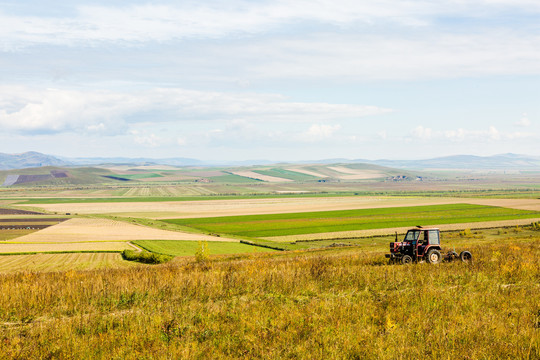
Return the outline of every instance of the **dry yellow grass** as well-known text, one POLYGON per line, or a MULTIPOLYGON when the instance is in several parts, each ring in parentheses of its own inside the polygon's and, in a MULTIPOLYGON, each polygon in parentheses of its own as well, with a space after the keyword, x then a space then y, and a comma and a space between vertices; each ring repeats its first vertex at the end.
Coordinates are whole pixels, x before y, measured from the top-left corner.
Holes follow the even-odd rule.
POLYGON ((123 260, 120 254, 114 253, 65 253, 63 254, 45 254, 23 255, 0 256, 0 273, 9 273, 23 271, 53 271, 76 270, 109 269, 114 268, 121 268, 137 266, 135 263, 123 260))
POLYGON ((210 241, 239 241, 236 240, 200 234, 194 234, 172 231, 163 230, 117 221, 101 219, 74 218, 64 222, 30 234, 17 238, 15 241, 22 243, 36 243, 43 242, 68 243, 94 241, 120 241, 143 240, 188 240, 197 241, 201 240, 210 241))

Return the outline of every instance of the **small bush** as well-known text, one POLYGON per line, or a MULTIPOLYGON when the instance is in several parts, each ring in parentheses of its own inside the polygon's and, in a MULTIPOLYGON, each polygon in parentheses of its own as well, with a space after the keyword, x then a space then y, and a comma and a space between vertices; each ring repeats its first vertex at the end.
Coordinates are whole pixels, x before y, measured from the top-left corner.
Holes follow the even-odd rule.
POLYGON ((172 259, 174 256, 153 253, 145 251, 140 252, 132 250, 124 250, 122 253, 122 259, 130 261, 135 261, 148 264, 159 264, 164 263, 172 259))
POLYGON ((209 252, 208 245, 206 241, 199 241, 197 251, 196 250, 195 256, 197 263, 204 263, 209 260, 209 252))
POLYGON ((467 229, 464 230, 459 233, 459 236, 462 237, 470 237, 472 234, 471 230, 467 228, 467 229))

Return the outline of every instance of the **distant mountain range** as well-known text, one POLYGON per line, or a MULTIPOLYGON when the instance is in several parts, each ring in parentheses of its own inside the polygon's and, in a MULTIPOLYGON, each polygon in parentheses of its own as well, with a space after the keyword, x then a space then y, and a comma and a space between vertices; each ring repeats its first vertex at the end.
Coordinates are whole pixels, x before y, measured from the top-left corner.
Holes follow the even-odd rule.
POLYGON ((60 159, 50 155, 46 155, 41 153, 35 152, 26 152, 19 154, 8 154, 0 153, 0 170, 5 170, 27 168, 47 166, 65 166, 74 165, 74 164, 60 159))
POLYGON ((417 170, 426 169, 458 169, 473 170, 477 169, 486 170, 540 170, 540 157, 531 156, 508 153, 484 157, 471 155, 459 155, 420 160, 378 160, 374 161, 366 160, 358 160, 356 161, 396 168, 417 170))
MULTIPOLYGON (((357 159, 353 160, 340 158, 336 159, 301 161, 296 163, 315 163, 322 164, 345 163, 365 163, 401 169, 421 170, 448 169, 456 169, 473 170, 477 169, 486 170, 540 170, 540 157, 514 154, 510 153, 484 157, 469 155, 459 155, 420 160, 377 160, 357 159)), ((187 158, 165 158, 161 159, 113 157, 109 158, 77 158, 57 157, 36 152, 26 152, 21 154, 6 154, 0 153, 0 170, 5 170, 47 166, 82 166, 108 164, 146 165, 153 164, 180 166, 237 166, 266 165, 276 163, 268 160, 234 161, 229 162, 221 161, 213 162, 187 158)))

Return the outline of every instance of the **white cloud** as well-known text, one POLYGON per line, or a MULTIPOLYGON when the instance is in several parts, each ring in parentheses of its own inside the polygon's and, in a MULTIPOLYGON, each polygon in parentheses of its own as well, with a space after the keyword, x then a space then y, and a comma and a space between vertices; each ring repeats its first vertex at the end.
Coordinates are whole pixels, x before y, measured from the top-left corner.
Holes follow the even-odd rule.
POLYGON ((271 30, 277 30, 289 24, 308 22, 331 25, 343 28, 358 23, 362 24, 389 23, 416 27, 430 24, 440 16, 484 17, 489 18, 512 10, 525 12, 532 14, 540 12, 540 5, 536 1, 479 0, 463 1, 459 0, 440 2, 421 0, 368 0, 364 1, 344 0, 299 0, 293 1, 280 0, 264 2, 234 1, 226 2, 205 2, 203 6, 196 2, 183 2, 122 6, 78 6, 74 1, 74 16, 54 17, 13 15, 6 13, 0 13, 0 31, 6 44, 15 47, 38 43, 75 45, 85 41, 89 44, 106 41, 137 43, 151 41, 160 42, 190 38, 215 38, 233 35, 262 33, 271 30))
POLYGON ((164 140, 160 137, 152 133, 151 134, 145 135, 138 135, 134 136, 134 139, 135 143, 148 147, 157 147, 163 144, 164 140))
POLYGON ((87 91, 40 89, 21 87, 0 86, 0 124, 5 130, 40 132, 89 131, 105 131, 111 134, 125 131, 131 122, 168 122, 202 120, 234 120, 229 126, 245 127, 248 122, 303 122, 317 120, 357 119, 366 116, 381 114, 391 110, 375 107, 344 104, 312 103, 293 102, 282 96, 273 94, 205 92, 180 89, 158 89, 129 93, 105 91, 87 91))
POLYGON ((501 135, 499 131, 493 126, 490 126, 488 130, 488 134, 489 138, 493 140, 497 140, 501 139, 501 135))
POLYGON ((308 130, 300 135, 300 140, 307 142, 315 142, 325 140, 332 138, 335 132, 341 129, 341 126, 338 124, 334 125, 322 124, 312 124, 308 130))
POLYGON ((428 140, 432 138, 433 136, 433 130, 430 128, 426 128, 422 126, 418 126, 414 129, 413 129, 411 133, 413 137, 417 138, 420 140, 428 140))
POLYGON ((181 146, 185 146, 187 143, 187 142, 186 138, 183 137, 179 137, 176 139, 177 145, 181 146))
POLYGON ((531 133, 515 132, 501 132, 495 126, 490 126, 485 130, 469 130, 461 128, 453 130, 446 130, 442 131, 434 130, 430 128, 426 128, 422 126, 419 126, 411 131, 411 137, 418 141, 437 140, 446 139, 455 142, 463 142, 468 141, 483 142, 505 140, 533 137, 535 135, 531 133))
POLYGON ((504 74, 540 74, 540 35, 532 33, 524 36, 511 30, 497 30, 450 34, 452 33, 428 32, 410 34, 404 33, 358 34, 315 34, 268 41, 263 50, 257 43, 243 44, 241 48, 221 48, 224 54, 231 53, 242 54, 240 58, 245 59, 249 73, 254 77, 294 79, 311 78, 374 79, 412 79, 468 77, 474 77, 504 74))
POLYGON ((526 113, 524 113, 519 121, 518 121, 513 125, 520 127, 529 127, 531 124, 531 122, 526 113))

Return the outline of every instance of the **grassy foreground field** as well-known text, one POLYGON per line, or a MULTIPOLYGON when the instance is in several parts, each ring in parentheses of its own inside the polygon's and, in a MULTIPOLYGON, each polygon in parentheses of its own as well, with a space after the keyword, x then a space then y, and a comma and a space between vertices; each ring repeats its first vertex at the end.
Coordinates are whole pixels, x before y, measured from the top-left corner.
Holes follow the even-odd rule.
POLYGON ((60 253, 58 254, 44 254, 18 255, 0 256, 0 272, 5 273, 27 271, 53 271, 76 270, 83 270, 113 268, 134 266, 131 262, 123 261, 119 253, 60 253))
POLYGON ((400 207, 334 211, 308 212, 280 214, 256 215, 218 217, 191 219, 173 219, 164 221, 174 224, 191 227, 209 232, 248 237, 265 237, 345 231, 356 230, 390 228, 409 226, 416 224, 428 225, 493 221, 534 218, 540 217, 540 212, 535 211, 521 210, 498 207, 467 204, 400 207))
POLYGON ((191 260, 179 259, 167 264, 154 266, 133 266, 128 269, 4 274, 0 275, 0 353, 5 358, 60 358, 125 359, 155 358, 356 359, 483 359, 494 358, 517 359, 538 359, 540 355, 540 236, 522 235, 516 231, 511 240, 472 245, 473 264, 454 263, 437 265, 387 266, 380 253, 346 249, 290 254, 262 254, 216 260, 200 265, 191 260))

